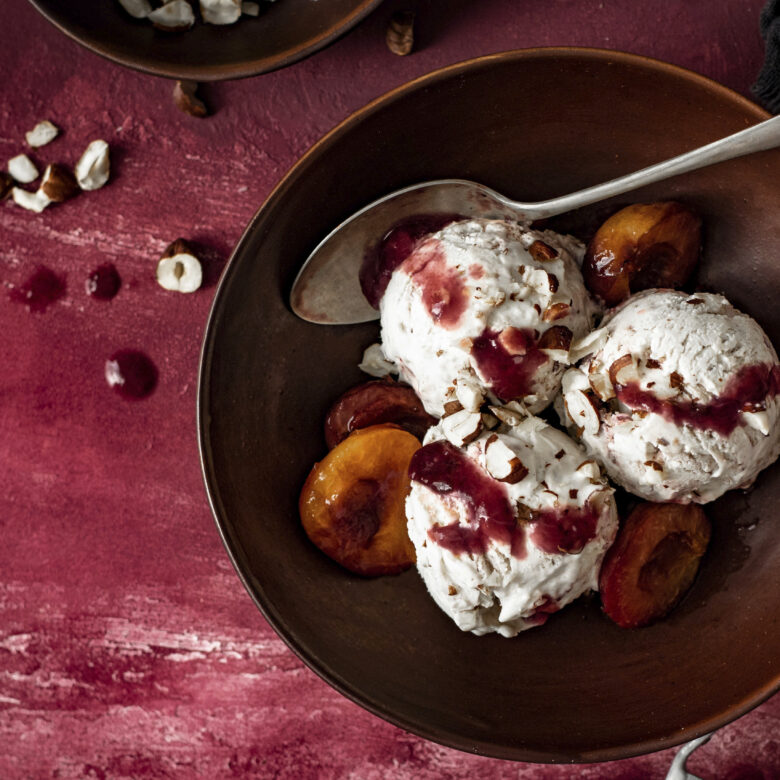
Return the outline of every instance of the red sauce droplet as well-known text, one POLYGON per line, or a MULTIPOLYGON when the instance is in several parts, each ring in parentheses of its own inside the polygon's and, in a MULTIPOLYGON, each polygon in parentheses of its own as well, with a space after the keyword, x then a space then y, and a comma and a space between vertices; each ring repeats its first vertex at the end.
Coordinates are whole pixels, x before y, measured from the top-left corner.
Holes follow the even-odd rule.
POLYGON ((484 554, 492 539, 509 545, 512 556, 522 559, 526 554, 524 529, 518 522, 503 485, 488 475, 460 450, 447 442, 437 441, 420 448, 413 456, 409 468, 410 478, 439 494, 459 499, 467 507, 468 525, 457 523, 431 528, 427 533, 431 540, 455 554, 484 554))
POLYGON ((118 394, 127 399, 132 400, 143 398, 152 393, 156 386, 158 379, 158 372, 156 367, 149 357, 140 351, 127 349, 117 351, 105 363, 105 376, 108 383, 118 394))
POLYGON ((760 410, 767 398, 776 396, 780 390, 780 365, 757 364, 744 367, 727 382, 722 393, 711 401, 703 404, 692 401, 657 398, 651 391, 641 389, 638 383, 632 382, 617 387, 617 398, 629 408, 643 410, 660 415, 676 425, 687 425, 696 429, 714 431, 723 436, 728 436, 739 426, 745 424, 740 412, 760 410))
POLYGON ((65 279, 45 266, 39 266, 27 280, 18 287, 9 291, 9 296, 12 301, 26 305, 31 312, 44 312, 46 308, 64 295, 66 288, 65 279))
POLYGON ((477 263, 473 263, 469 268, 469 273, 471 277, 475 280, 479 280, 484 276, 485 270, 483 266, 477 263))
POLYGON ((440 243, 434 239, 429 239, 417 247, 413 254, 400 266, 400 270, 408 274, 414 283, 422 292, 422 301, 426 309, 434 321, 443 328, 452 329, 456 327, 467 307, 470 300, 470 294, 457 270, 447 265, 446 259, 440 243))
POLYGON ((364 257, 359 274, 359 279, 364 296, 374 308, 378 308, 393 272, 401 263, 409 257, 424 238, 440 230, 447 225, 463 218, 458 214, 441 214, 414 215, 395 224, 377 244, 369 248, 364 257))
POLYGON ((119 290, 121 285, 121 279, 115 266, 111 263, 107 263, 99 266, 88 276, 85 287, 88 295, 99 300, 110 300, 115 297, 119 290))
POLYGON ((508 328, 500 332, 487 329, 473 341, 471 352, 481 377, 499 398, 505 402, 534 393, 534 379, 538 368, 548 361, 548 356, 538 348, 534 332, 528 329, 508 328))
POLYGON ((589 501, 584 507, 566 507, 551 509, 537 510, 532 513, 532 529, 530 535, 532 542, 543 552, 554 554, 564 553, 575 554, 580 552, 588 542, 595 537, 599 518, 599 514, 589 501))

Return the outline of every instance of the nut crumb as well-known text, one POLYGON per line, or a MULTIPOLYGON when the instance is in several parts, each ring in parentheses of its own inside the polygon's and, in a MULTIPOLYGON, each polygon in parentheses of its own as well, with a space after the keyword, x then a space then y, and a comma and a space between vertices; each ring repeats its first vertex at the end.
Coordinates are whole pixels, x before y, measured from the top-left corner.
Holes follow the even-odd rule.
POLYGON ((414 43, 414 30, 413 30, 415 14, 411 11, 397 11, 392 16, 389 23, 386 34, 386 43, 390 51, 399 56, 404 56, 409 55, 412 51, 414 43))
POLYGON ((36 167, 27 155, 21 154, 10 159, 7 164, 8 172, 15 181, 22 184, 28 184, 33 182, 40 175, 36 167))
POLYGON ((59 134, 59 130, 53 123, 48 120, 41 121, 30 131, 25 134, 25 138, 29 146, 35 148, 43 146, 51 142, 59 134))
POLYGON ((528 251, 536 262, 546 262, 555 259, 558 255, 557 251, 541 240, 536 240, 529 246, 528 251))
POLYGON ((199 86, 198 82, 187 80, 182 81, 177 81, 174 87, 173 96, 175 104, 181 111, 194 117, 202 118, 207 117, 210 113, 206 105, 203 101, 197 94, 199 86))
POLYGON ((6 172, 0 171, 0 201, 6 199, 10 194, 14 184, 14 180, 12 176, 6 172))
POLYGON ((73 197, 79 193, 80 189, 75 177, 70 170, 59 164, 50 164, 45 170, 40 188, 44 195, 53 203, 60 203, 73 197))

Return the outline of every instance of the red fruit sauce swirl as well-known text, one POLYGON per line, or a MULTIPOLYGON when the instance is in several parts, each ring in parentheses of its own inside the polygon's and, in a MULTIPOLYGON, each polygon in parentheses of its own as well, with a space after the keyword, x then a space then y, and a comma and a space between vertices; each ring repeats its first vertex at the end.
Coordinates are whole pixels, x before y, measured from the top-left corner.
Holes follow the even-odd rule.
POLYGON ((658 398, 651 391, 641 389, 638 383, 632 382, 616 387, 617 398, 629 408, 658 414, 676 425, 687 425, 698 430, 711 430, 723 436, 728 436, 739 426, 745 424, 740 412, 759 410, 767 399, 775 397, 780 390, 780 366, 761 363, 743 367, 727 382, 722 393, 708 403, 658 398))
MULTIPOLYGON (((455 554, 485 554, 492 539, 509 545, 512 556, 522 560, 526 555, 526 527, 519 523, 503 484, 491 477, 459 449, 445 441, 436 441, 421 448, 413 455, 409 469, 410 478, 440 495, 456 497, 466 506, 468 518, 468 526, 457 522, 429 529, 428 536, 433 542, 455 554)), ((542 551, 550 554, 579 553, 588 542, 595 537, 600 515, 590 501, 584 507, 565 507, 531 511, 529 525, 531 541, 542 551)))
POLYGON ((428 536, 435 543, 455 554, 485 554, 492 539, 509 544, 513 557, 522 558, 526 555, 525 530, 517 521, 504 486, 492 478, 460 450, 446 441, 436 441, 417 450, 410 461, 409 472, 410 479, 427 487, 438 494, 458 498, 467 508, 469 524, 463 525, 457 522, 429 529, 428 536))
POLYGON ((434 239, 428 239, 417 248, 400 266, 400 270, 408 274, 413 282, 421 291, 423 304, 431 317, 437 325, 445 329, 454 329, 458 324, 470 301, 470 293, 457 270, 447 264, 446 258, 440 243, 434 239))
MULTIPOLYGON (((473 342, 471 351, 480 375, 498 397, 505 402, 534 393, 534 378, 538 369, 549 359, 545 352, 538 348, 534 332, 529 329, 511 329, 511 344, 505 336, 503 345, 499 338, 502 332, 486 329, 473 342), (507 351, 505 344, 513 351, 507 351)), ((502 333, 507 334, 510 328, 502 333)))
POLYGON ((584 507, 564 507, 534 511, 532 515, 533 525, 531 540, 542 551, 550 554, 563 553, 575 554, 580 552, 590 540, 595 537, 600 515, 591 502, 586 502, 584 507))
POLYGON ((424 214, 408 217, 394 225, 378 243, 369 248, 364 257, 359 274, 359 280, 364 296, 374 308, 378 308, 393 272, 405 260, 410 256, 425 237, 440 230, 447 225, 463 218, 459 214, 424 214))

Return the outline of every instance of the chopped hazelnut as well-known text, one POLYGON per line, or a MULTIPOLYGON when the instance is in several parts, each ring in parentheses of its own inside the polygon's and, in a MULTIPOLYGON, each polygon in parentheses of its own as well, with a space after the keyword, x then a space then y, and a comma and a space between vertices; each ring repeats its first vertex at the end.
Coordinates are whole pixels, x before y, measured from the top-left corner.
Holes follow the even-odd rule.
POLYGON ((149 0, 118 0, 126 12, 131 16, 138 19, 147 18, 152 11, 152 7, 149 0))
POLYGON ((481 432, 482 428, 481 414, 477 412, 470 412, 466 410, 462 410, 443 418, 441 424, 443 433, 450 443, 456 446, 464 446, 476 440, 481 432))
POLYGON ((392 16, 389 23, 386 34, 386 43, 390 51, 395 54, 401 56, 405 56, 410 54, 413 48, 414 42, 414 22, 415 14, 410 11, 397 11, 392 16))
POLYGON ((50 199, 40 190, 32 192, 16 187, 14 187, 11 192, 13 200, 18 205, 24 208, 40 214, 50 203, 50 199))
POLYGON ((44 195, 53 203, 59 203, 69 199, 79 193, 79 186, 72 172, 60 164, 50 164, 45 170, 40 188, 44 195))
POLYGON ((43 146, 51 142, 58 135, 59 131, 57 127, 48 120, 41 121, 30 131, 24 135, 29 146, 35 148, 43 146))
POLYGON ((8 162, 8 172, 15 181, 22 184, 27 184, 32 182, 40 176, 37 168, 27 155, 21 154, 11 158, 8 162))
POLYGON ((14 179, 10 174, 0 171, 0 201, 1 201, 8 197, 10 194, 14 184, 14 179))
POLYGON ((241 0, 200 0, 199 2, 201 15, 204 22, 217 25, 232 24, 240 18, 242 11, 241 0))
POLYGON ((90 191, 98 189, 105 185, 108 180, 110 171, 109 148, 106 141, 98 139, 90 143, 75 166, 75 177, 82 190, 90 191))
POLYGON ((195 17, 190 3, 185 0, 172 0, 152 11, 147 17, 157 29, 173 32, 186 30, 192 27, 195 21, 195 17))
POLYGON ((536 240, 528 247, 528 251, 536 262, 546 262, 555 259, 558 255, 557 251, 541 240, 536 240))
POLYGON ((181 111, 195 117, 202 118, 208 116, 209 112, 205 104, 197 94, 198 87, 198 83, 193 81, 186 80, 184 81, 177 81, 174 87, 173 96, 175 104, 181 111))

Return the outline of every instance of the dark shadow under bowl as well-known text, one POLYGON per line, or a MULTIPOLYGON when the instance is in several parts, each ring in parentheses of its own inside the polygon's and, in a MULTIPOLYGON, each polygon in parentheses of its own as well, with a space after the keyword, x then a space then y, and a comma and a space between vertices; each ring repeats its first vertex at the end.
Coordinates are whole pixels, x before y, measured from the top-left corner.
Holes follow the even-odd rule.
MULTIPOLYGON (((202 353, 198 421, 205 482, 220 532, 242 581, 272 626, 311 668, 347 697, 404 729, 462 750, 524 761, 602 761, 665 748, 717 728, 759 703, 780 687, 780 532, 775 515, 780 493, 780 469, 763 472, 750 494, 732 493, 707 508, 715 526, 711 546, 693 590, 669 618, 644 630, 622 631, 601 614, 598 598, 583 599, 552 617, 546 625, 511 640, 464 634, 435 606, 414 569, 399 576, 361 581, 315 550, 302 531, 297 512, 298 492, 312 464, 325 453, 322 418, 332 400, 362 377, 356 366, 364 348, 378 337, 377 324, 323 328, 297 319, 286 306, 290 284, 307 253, 338 222, 379 195, 418 181, 449 177, 475 179, 519 200, 541 200, 612 178, 737 131, 766 117, 760 109, 722 86, 676 67, 621 53, 575 49, 540 49, 490 56, 444 69, 402 87, 367 106, 330 133, 293 167, 249 225, 225 271, 211 312, 202 353)), ((705 217, 706 247, 698 284, 727 294, 735 305, 756 317, 776 344, 780 344, 780 271, 775 248, 780 229, 780 152, 769 152, 726 163, 642 190, 620 203, 672 197, 693 204, 705 217)), ((582 225, 610 212, 603 204, 571 220, 582 225)))
POLYGON ((70 37, 90 50, 119 64, 155 75, 200 81, 213 81, 241 78, 271 71, 291 64, 324 47, 353 27, 379 5, 382 0, 278 0, 272 3, 259 0, 262 10, 259 18, 244 16, 234 24, 219 26, 198 22, 191 30, 175 33, 156 30, 148 20, 136 20, 128 15, 117 0, 30 0, 40 13, 70 37))

